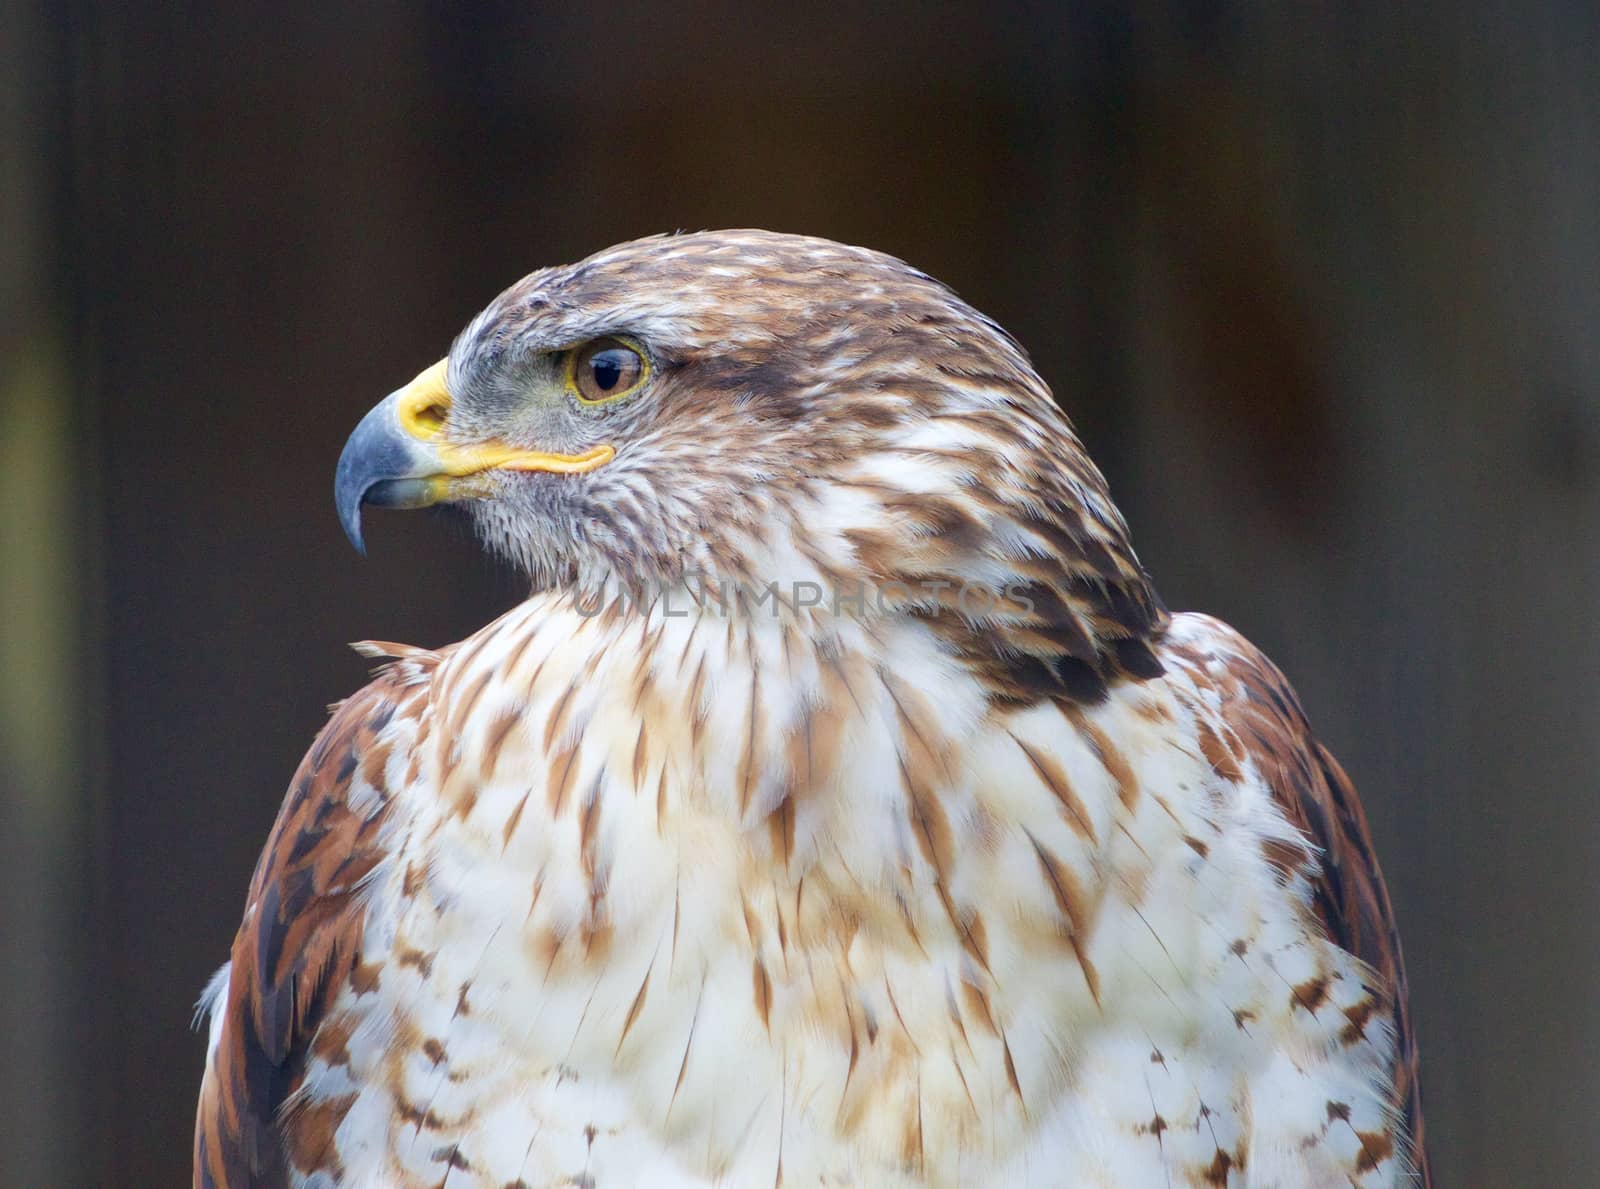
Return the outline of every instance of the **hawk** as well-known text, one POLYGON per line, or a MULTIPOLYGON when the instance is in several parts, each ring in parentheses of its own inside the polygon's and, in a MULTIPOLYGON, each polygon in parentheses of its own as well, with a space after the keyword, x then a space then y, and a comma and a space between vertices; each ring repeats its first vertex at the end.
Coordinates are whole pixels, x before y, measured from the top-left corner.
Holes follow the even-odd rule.
POLYGON ((486 544, 529 576, 528 599, 461 643, 437 649, 369 643, 376 679, 336 708, 292 782, 255 873, 231 956, 204 996, 211 1027, 193 1151, 196 1186, 1088 1186, 1393 1186, 1426 1181, 1416 1066, 1398 938, 1357 795, 1274 665, 1221 621, 1165 610, 1094 465, 1016 340, 941 284, 892 257, 818 239, 735 230, 644 239, 525 277, 473 319, 442 360, 376 406, 350 436, 335 475, 337 510, 358 549, 362 506, 459 505, 486 544))

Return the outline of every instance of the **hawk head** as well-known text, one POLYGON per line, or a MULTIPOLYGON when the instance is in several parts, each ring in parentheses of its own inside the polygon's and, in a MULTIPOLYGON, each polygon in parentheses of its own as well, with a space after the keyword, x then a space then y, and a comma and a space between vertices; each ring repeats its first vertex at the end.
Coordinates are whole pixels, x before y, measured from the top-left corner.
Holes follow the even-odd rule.
POLYGON ((654 591, 679 581, 886 590, 1001 677, 1002 696, 1078 683, 1093 693, 1116 668, 1137 672, 1154 664, 1142 643, 1164 618, 1103 483, 1019 345, 1000 327, 928 276, 884 254, 813 238, 751 230, 646 238, 527 276, 496 299, 458 336, 447 356, 374 408, 353 433, 337 466, 336 498, 341 521, 359 549, 361 505, 410 507, 450 502, 468 509, 484 542, 528 573, 537 589, 654 591))

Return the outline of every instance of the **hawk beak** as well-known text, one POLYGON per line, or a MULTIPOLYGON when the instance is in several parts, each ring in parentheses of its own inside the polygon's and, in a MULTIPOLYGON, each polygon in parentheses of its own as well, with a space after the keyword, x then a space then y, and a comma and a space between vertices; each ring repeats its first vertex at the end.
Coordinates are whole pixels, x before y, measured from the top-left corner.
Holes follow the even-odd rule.
POLYGON ((494 441, 462 446, 443 440, 452 401, 446 382, 446 360, 441 360, 370 410, 347 440, 335 471, 335 503, 341 525, 358 553, 366 553, 360 524, 363 505, 409 508, 487 496, 493 487, 475 477, 492 470, 538 471, 567 474, 585 473, 608 463, 616 452, 609 444, 575 455, 529 450, 494 441))

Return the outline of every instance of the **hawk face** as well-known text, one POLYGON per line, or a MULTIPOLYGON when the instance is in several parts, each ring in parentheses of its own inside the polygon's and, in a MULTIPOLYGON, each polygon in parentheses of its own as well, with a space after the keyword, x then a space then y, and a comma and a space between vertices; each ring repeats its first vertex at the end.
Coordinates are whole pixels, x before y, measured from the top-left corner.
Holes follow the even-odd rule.
POLYGON ((935 280, 880 253, 804 237, 740 230, 653 238, 613 247, 578 264, 536 271, 500 296, 459 335, 448 356, 376 407, 353 434, 339 463, 335 490, 342 521, 359 549, 361 504, 410 507, 449 502, 467 507, 484 542, 528 573, 537 588, 650 593, 684 580, 887 590, 1004 684, 1101 687, 1109 666, 1149 667, 1136 644, 1162 616, 1100 477, 1014 339, 935 280), (1012 643, 984 636, 1006 627, 1012 643))

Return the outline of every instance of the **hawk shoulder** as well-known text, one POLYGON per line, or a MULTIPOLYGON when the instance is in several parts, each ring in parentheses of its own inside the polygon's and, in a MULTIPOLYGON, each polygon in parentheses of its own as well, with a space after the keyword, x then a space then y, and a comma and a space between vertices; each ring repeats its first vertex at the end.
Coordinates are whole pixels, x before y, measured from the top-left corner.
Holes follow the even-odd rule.
MULTIPOLYGON (((1216 694, 1218 711, 1263 779, 1280 811, 1315 849, 1281 849, 1272 857, 1288 881, 1305 880, 1313 913, 1330 940, 1358 958, 1378 976, 1385 1005, 1391 1013, 1395 1047, 1394 1098, 1403 1115, 1422 1186, 1429 1185, 1418 1074, 1419 1056, 1410 1020, 1406 974, 1394 915, 1357 790, 1336 758, 1314 735, 1294 689, 1279 668, 1238 631, 1208 615, 1185 613, 1173 617, 1168 654, 1182 661, 1195 679, 1216 694)), ((1232 764, 1230 756, 1218 755, 1212 763, 1232 764)))
POLYGON ((397 715, 414 714, 435 655, 401 646, 360 646, 359 651, 398 658, 367 686, 337 706, 297 770, 252 879, 245 915, 231 950, 231 960, 208 991, 212 1015, 211 1042, 197 1114, 193 1184, 206 1189, 286 1183, 288 1174, 280 1115, 298 1087, 323 1013, 349 978, 359 957, 364 922, 363 887, 387 854, 383 834, 391 802, 384 732, 397 715))

